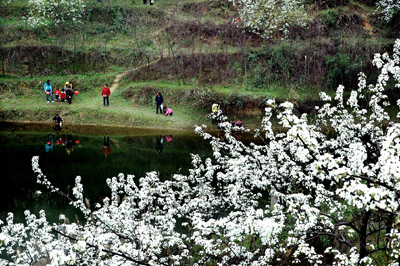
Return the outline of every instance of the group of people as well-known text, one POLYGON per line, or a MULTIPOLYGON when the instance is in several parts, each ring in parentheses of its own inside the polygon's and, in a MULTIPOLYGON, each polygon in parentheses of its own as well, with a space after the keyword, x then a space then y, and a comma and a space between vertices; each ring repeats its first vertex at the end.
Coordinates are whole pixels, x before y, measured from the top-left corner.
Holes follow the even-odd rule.
POLYGON ((167 116, 172 116, 173 114, 173 110, 170 108, 164 105, 163 104, 163 97, 161 93, 159 92, 158 92, 155 98, 156 106, 156 115, 160 109, 160 114, 164 114, 163 113, 167 116))
POLYGON ((52 103, 53 102, 55 97, 56 102, 63 102, 67 101, 69 105, 70 104, 72 103, 72 98, 74 94, 78 94, 79 93, 73 91, 73 86, 71 81, 67 81, 61 91, 60 92, 59 88, 55 88, 54 93, 54 99, 53 96, 53 92, 52 83, 48 79, 44 86, 44 90, 46 94, 46 99, 48 104, 49 103, 51 98, 52 103))
MULTIPOLYGON (((79 92, 73 90, 73 86, 71 81, 67 81, 64 86, 64 87, 60 92, 59 88, 54 89, 55 101, 58 102, 65 102, 66 99, 69 105, 72 103, 72 98, 75 94, 79 94, 79 92)), ((165 114, 167 116, 173 116, 173 110, 169 107, 163 105, 163 98, 162 93, 158 92, 155 98, 156 104, 156 114, 158 114, 159 109, 161 114, 165 114)), ((53 93, 52 83, 48 79, 44 86, 44 90, 46 95, 47 104, 51 101, 54 102, 53 93)), ((101 95, 103 99, 103 106, 109 106, 109 98, 111 94, 111 91, 107 84, 105 84, 101 92, 101 95)))
MULTIPOLYGON (((73 85, 71 81, 67 81, 61 91, 57 87, 54 91, 54 97, 53 99, 53 89, 52 84, 50 80, 47 80, 47 81, 44 86, 44 90, 46 94, 46 99, 48 104, 50 101, 54 102, 54 98, 55 98, 56 103, 57 102, 69 102, 67 103, 71 105, 73 96, 79 94, 79 92, 73 90, 73 85)), ((105 106, 109 106, 109 97, 111 93, 110 89, 106 83, 102 90, 101 94, 103 98, 103 105, 105 106)))

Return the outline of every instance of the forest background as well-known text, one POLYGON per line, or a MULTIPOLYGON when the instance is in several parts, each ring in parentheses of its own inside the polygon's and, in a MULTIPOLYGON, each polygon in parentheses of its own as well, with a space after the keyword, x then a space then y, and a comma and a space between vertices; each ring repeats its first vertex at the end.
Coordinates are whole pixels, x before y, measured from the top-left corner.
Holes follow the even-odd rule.
MULTIPOLYGON (((315 114, 314 106, 319 103, 319 93, 323 91, 332 96, 338 85, 342 84, 347 88, 356 88, 358 81, 358 73, 362 70, 371 81, 377 79, 378 71, 372 64, 374 53, 392 52, 394 41, 400 33, 399 11, 386 21, 377 6, 377 0, 308 0, 304 1, 307 23, 304 27, 288 21, 286 35, 277 29, 266 38, 248 28, 245 21, 236 22, 239 12, 239 6, 228 0, 217 1, 181 0, 159 0, 149 6, 138 0, 86 0, 84 11, 79 17, 67 16, 62 23, 49 19, 42 23, 33 23, 32 19, 41 15, 32 11, 32 1, 20 0, 0 2, 0 48, 1 64, 0 87, 0 121, 50 122, 55 113, 59 113, 68 123, 100 124, 187 129, 198 123, 210 123, 206 116, 210 111, 212 103, 218 102, 230 119, 243 119, 246 126, 258 125, 262 118, 266 102, 274 97, 278 103, 289 100, 295 103, 295 112, 315 114), (79 93, 70 105, 53 103, 47 104, 43 86, 49 78, 54 87, 61 87, 70 79, 79 93), (158 91, 163 93, 166 104, 174 109, 174 117, 165 118, 156 115, 154 97, 158 91), (112 87, 111 108, 103 108, 100 92, 105 83, 112 87)), ((399 92, 389 85, 387 93, 392 104, 400 97, 399 92)), ((70 14, 72 10, 59 10, 58 14, 70 14)))

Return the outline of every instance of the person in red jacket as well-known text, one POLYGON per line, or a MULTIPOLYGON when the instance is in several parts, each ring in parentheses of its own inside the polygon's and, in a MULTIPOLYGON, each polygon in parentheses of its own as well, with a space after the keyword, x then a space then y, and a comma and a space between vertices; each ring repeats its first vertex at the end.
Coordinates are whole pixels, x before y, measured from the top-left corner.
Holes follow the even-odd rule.
POLYGON ((109 106, 109 99, 110 93, 111 95, 110 89, 106 83, 102 90, 102 94, 101 92, 103 99, 103 106, 105 106, 106 105, 105 102, 107 101, 107 106, 109 106))
POLYGON ((64 103, 66 98, 66 94, 64 89, 63 88, 60 94, 61 102, 64 103))
POLYGON ((59 89, 60 88, 56 88, 56 90, 54 91, 56 102, 60 102, 60 97, 61 93, 59 89))

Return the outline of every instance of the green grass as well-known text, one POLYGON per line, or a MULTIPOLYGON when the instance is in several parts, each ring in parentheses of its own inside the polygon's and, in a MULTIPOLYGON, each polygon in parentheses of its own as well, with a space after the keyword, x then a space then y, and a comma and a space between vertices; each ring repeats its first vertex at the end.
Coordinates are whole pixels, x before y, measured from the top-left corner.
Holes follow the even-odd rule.
MULTIPOLYGON (((301 68, 301 64, 287 66, 281 63, 288 58, 293 61, 300 62, 309 49, 321 47, 332 50, 345 48, 353 54, 366 55, 365 47, 372 50, 390 46, 392 40, 382 39, 378 33, 372 38, 357 35, 353 32, 345 30, 332 33, 340 41, 338 49, 330 34, 309 38, 299 38, 288 41, 250 41, 244 44, 248 57, 249 66, 246 72, 248 78, 241 74, 223 82, 225 84, 199 84, 195 77, 189 78, 179 84, 176 80, 174 74, 161 76, 159 80, 134 82, 125 78, 120 80, 118 89, 110 96, 111 106, 103 110, 100 94, 101 89, 105 83, 111 84, 118 73, 146 64, 145 59, 141 58, 134 64, 134 59, 139 53, 139 49, 153 61, 159 57, 158 48, 152 39, 154 34, 162 37, 165 58, 169 56, 169 52, 165 37, 165 30, 170 21, 184 23, 196 20, 195 16, 181 9, 188 3, 203 3, 211 8, 207 14, 200 15, 203 26, 208 19, 217 25, 227 22, 226 16, 233 16, 237 11, 219 6, 224 4, 218 1, 190 0, 156 0, 153 6, 143 5, 141 0, 106 0, 102 3, 91 2, 92 13, 101 12, 101 7, 110 3, 114 11, 121 7, 123 12, 140 13, 143 17, 147 16, 153 22, 141 25, 139 32, 142 39, 138 48, 134 38, 132 28, 125 31, 118 26, 121 21, 113 21, 105 27, 102 20, 97 17, 85 23, 84 47, 81 33, 74 34, 76 41, 70 36, 64 44, 64 49, 71 54, 73 52, 98 54, 98 58, 110 58, 105 67, 96 69, 102 73, 81 67, 88 74, 60 75, 44 76, 27 78, 13 75, 0 75, 0 110, 10 119, 10 114, 14 114, 16 120, 48 121, 48 115, 40 109, 44 108, 50 113, 57 111, 64 112, 70 120, 79 123, 135 125, 188 128, 196 123, 209 122, 203 117, 209 112, 209 107, 205 106, 200 110, 194 99, 189 98, 192 92, 205 97, 223 98, 224 104, 234 100, 237 106, 246 99, 251 99, 256 103, 268 98, 276 98, 281 101, 288 99, 291 90, 298 94, 301 100, 318 99, 318 92, 329 90, 324 84, 318 86, 308 84, 306 79, 290 80, 290 72, 301 68), (53 87, 61 87, 68 80, 72 80, 80 92, 79 96, 74 99, 73 105, 56 107, 52 104, 46 105, 43 84, 48 79, 52 80, 53 87), (166 94, 173 105, 175 116, 168 118, 155 115, 152 95, 135 95, 136 99, 123 99, 124 90, 146 88, 159 90, 166 94), (260 86, 255 86, 256 77, 260 72, 266 75, 260 86), (171 11, 176 9, 178 13, 173 16, 171 11), (257 58, 257 54, 264 55, 263 59, 257 58), (107 55, 104 52, 107 38, 107 55), (270 59, 272 52, 276 56, 270 59), (313 42, 314 46, 306 45, 313 42)), ((59 46, 59 37, 53 29, 42 27, 32 31, 25 30, 22 16, 27 4, 27 0, 12 0, 10 10, 0 23, 10 38, 2 47, 45 46, 59 46)), ((227 56, 241 52, 240 44, 233 45, 217 35, 210 38, 203 37, 195 38, 193 44, 189 38, 182 40, 174 39, 175 47, 184 43, 176 55, 206 55, 223 54, 227 56)), ((352 15, 356 5, 366 12, 373 12, 373 8, 364 6, 352 1, 350 5, 337 8, 318 11, 314 15, 318 23, 321 17, 328 21, 336 21, 338 15, 352 15)), ((232 56, 226 64, 226 68, 242 73, 242 64, 232 56)), ((247 117, 249 123, 258 124, 259 116, 247 117)), ((19 64, 15 63, 7 65, 19 71, 19 64)), ((336 88, 332 87, 328 94, 333 95, 336 88)), ((32 75, 39 75, 43 72, 39 71, 32 75)), ((322 66, 327 62, 320 62, 322 66)))
POLYGON ((106 74, 81 75, 65 76, 52 76, 37 78, 20 78, 13 76, 0 77, 0 82, 15 86, 10 91, 4 90, 0 95, 2 103, 0 109, 6 120, 17 121, 25 121, 50 122, 55 113, 59 113, 67 123, 94 124, 98 124, 132 126, 138 126, 162 128, 191 129, 193 125, 208 122, 205 118, 206 112, 197 110, 189 105, 185 104, 181 106, 174 106, 174 116, 170 117, 155 114, 155 103, 141 105, 133 104, 131 100, 125 100, 121 95, 123 88, 119 87, 110 97, 110 107, 104 107, 102 101, 101 90, 106 80, 111 86, 112 81, 115 77, 116 73, 108 73, 106 74), (46 103, 46 96, 43 89, 44 83, 48 78, 52 81, 53 87, 62 85, 68 80, 75 81, 76 87, 80 92, 76 97, 75 95, 70 106, 65 103, 46 103))

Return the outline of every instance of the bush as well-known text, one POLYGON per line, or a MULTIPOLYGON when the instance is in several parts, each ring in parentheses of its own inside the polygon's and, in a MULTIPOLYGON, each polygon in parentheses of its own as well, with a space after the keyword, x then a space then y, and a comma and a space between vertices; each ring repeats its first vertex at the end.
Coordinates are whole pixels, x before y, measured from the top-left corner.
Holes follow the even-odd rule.
POLYGON ((327 74, 327 85, 332 88, 337 86, 337 84, 345 85, 343 86, 347 87, 354 87, 357 83, 358 73, 361 72, 361 65, 357 57, 355 61, 346 54, 340 52, 334 56, 327 58, 327 65, 328 69, 327 74))

